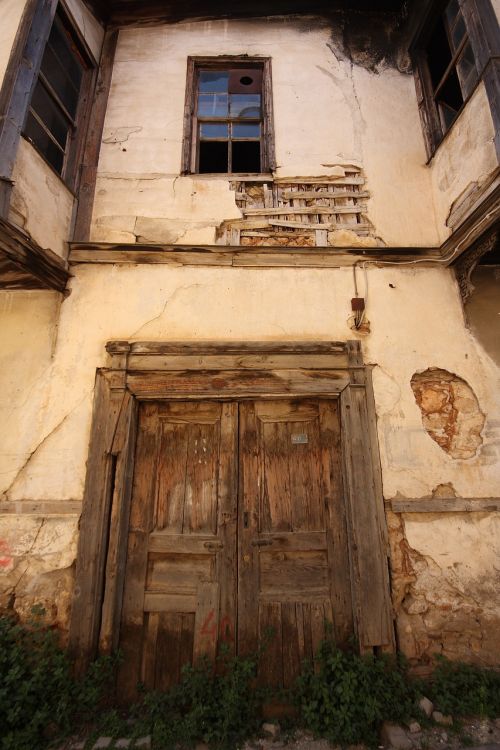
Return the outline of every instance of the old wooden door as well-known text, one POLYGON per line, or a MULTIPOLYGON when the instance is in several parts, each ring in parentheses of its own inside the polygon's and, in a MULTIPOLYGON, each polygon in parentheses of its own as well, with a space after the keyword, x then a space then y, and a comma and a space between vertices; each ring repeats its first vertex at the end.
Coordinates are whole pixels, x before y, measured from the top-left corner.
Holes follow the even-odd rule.
POLYGON ((239 524, 239 555, 238 640, 240 653, 252 652, 269 640, 258 670, 263 683, 290 686, 299 672, 301 660, 312 657, 325 634, 325 623, 330 623, 337 641, 345 641, 352 632, 352 611, 346 526, 341 484, 338 402, 325 400, 261 401, 240 405, 240 446, 241 458, 239 524))
POLYGON ((236 519, 237 403, 171 403, 159 402, 141 404, 132 497, 120 639, 120 645, 124 658, 118 682, 122 699, 126 701, 134 697, 137 682, 162 690, 179 679, 181 666, 205 653, 213 658, 218 637, 234 642, 236 581, 236 519))
POLYGON ((342 642, 352 633, 352 612, 345 517, 341 488, 338 409, 336 400, 309 399, 244 402, 145 403, 141 404, 132 498, 120 640, 124 659, 118 683, 123 700, 133 698, 137 681, 162 689, 179 679, 181 666, 204 653, 213 658, 221 639, 244 655, 262 645, 268 631, 275 631, 260 666, 261 681, 289 686, 298 673, 301 660, 312 655, 325 633, 325 621, 331 622, 335 637, 342 642))

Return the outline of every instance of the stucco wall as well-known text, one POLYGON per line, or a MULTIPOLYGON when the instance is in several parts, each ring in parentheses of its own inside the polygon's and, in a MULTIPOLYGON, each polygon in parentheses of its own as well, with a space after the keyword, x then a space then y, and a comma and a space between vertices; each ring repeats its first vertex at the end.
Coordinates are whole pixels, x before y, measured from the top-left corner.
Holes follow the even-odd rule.
POLYGON ((0 87, 1 87, 4 77, 17 32, 26 3, 26 0, 1 0, 0 7, 0 15, 1 19, 0 30, 0 87))
POLYGON ((226 179, 180 177, 187 55, 226 55, 272 56, 272 66, 277 176, 325 175, 333 171, 328 165, 356 163, 364 167, 370 197, 368 216, 375 226, 374 233, 389 245, 434 245, 438 240, 431 190, 412 77, 383 64, 375 71, 353 63, 332 38, 332 29, 319 19, 279 19, 190 23, 120 31, 99 164, 92 232, 93 240, 135 242, 146 222, 150 241, 214 243, 215 229, 224 219, 240 216, 226 179))
MULTIPOLYGON (((285 269, 177 268, 161 266, 103 267, 85 265, 76 267, 70 294, 62 303, 60 321, 52 350, 47 337, 56 312, 47 302, 46 313, 38 318, 20 297, 5 295, 7 312, 3 326, 4 350, 23 351, 22 366, 2 367, 2 393, 5 400, 3 464, 0 476, 4 509, 22 509, 22 502, 60 502, 64 514, 68 502, 82 499, 90 426, 95 370, 106 363, 104 344, 109 339, 156 340, 192 339, 289 340, 343 340, 354 337, 347 323, 352 293, 352 269, 285 269), (30 331, 24 348, 22 331, 30 331)), ((446 495, 485 497, 498 495, 500 442, 499 371, 464 326, 456 283, 448 270, 417 268, 368 270, 370 334, 363 338, 364 359, 375 366, 373 372, 385 498, 429 496, 440 485, 447 485, 446 495), (424 429, 422 415, 409 382, 414 375, 431 367, 441 368, 461 378, 471 387, 485 420, 478 449, 469 460, 451 458, 424 429)), ((500 550, 496 516, 450 514, 389 516, 393 546, 393 581, 400 640, 411 658, 426 658, 435 651, 464 656, 471 638, 488 662, 494 662, 500 611, 498 599, 493 593, 500 550), (436 636, 440 620, 449 624, 444 636, 436 636), (478 546, 481 555, 468 556, 478 546)), ((4 602, 14 588, 21 612, 44 590, 36 576, 53 572, 49 588, 56 602, 54 618, 65 627, 74 553, 76 515, 43 520, 22 513, 18 516, 0 515, 7 573, 3 580, 4 602), (13 585, 45 533, 50 539, 35 556, 41 567, 24 577, 19 587, 13 585), (62 548, 54 543, 57 535, 66 540, 62 548)))
POLYGON ((463 199, 469 191, 481 185, 499 167, 494 142, 495 132, 484 84, 480 83, 473 95, 443 141, 438 148, 430 165, 437 220, 441 242, 450 234, 453 229, 447 226, 447 220, 453 204, 463 199))

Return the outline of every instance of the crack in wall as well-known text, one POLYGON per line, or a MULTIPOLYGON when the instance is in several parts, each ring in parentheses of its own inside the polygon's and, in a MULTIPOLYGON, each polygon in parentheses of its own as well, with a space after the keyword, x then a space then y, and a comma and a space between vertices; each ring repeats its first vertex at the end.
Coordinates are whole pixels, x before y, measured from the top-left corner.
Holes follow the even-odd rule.
POLYGON ((165 301, 160 312, 156 315, 144 323, 127 337, 130 339, 137 337, 147 326, 162 318, 167 309, 168 305, 171 304, 180 293, 189 289, 201 287, 202 285, 198 283, 197 283, 180 286, 169 295, 165 301))

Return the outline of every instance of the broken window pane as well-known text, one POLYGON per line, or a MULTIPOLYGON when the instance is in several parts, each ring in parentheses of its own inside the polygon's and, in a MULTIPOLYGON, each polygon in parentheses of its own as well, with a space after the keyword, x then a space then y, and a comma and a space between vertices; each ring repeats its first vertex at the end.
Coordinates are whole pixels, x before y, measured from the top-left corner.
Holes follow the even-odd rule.
POLYGON ((50 165, 60 174, 62 171, 64 159, 64 152, 55 142, 48 133, 36 119, 32 112, 29 112, 24 132, 27 137, 43 155, 50 165))
POLYGON ((257 173, 261 171, 260 158, 260 141, 234 141, 232 144, 232 171, 239 173, 257 173))

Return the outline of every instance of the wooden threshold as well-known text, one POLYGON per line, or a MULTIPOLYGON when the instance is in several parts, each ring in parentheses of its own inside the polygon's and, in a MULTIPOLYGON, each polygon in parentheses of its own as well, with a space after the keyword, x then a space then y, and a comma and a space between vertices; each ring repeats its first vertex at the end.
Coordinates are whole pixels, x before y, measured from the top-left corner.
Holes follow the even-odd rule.
POLYGON ((69 262, 71 266, 84 263, 101 264, 164 264, 178 266, 219 266, 257 268, 288 267, 317 268, 351 266, 362 261, 381 262, 436 261, 442 257, 439 248, 345 248, 323 247, 299 248, 280 248, 269 246, 256 248, 252 247, 212 245, 195 246, 187 245, 138 244, 86 242, 72 242, 70 246, 69 262))
POLYGON ((43 249, 26 234, 9 222, 0 217, 0 289, 23 289, 27 290, 40 289, 53 290, 64 292, 70 275, 65 260, 48 249, 43 249))

